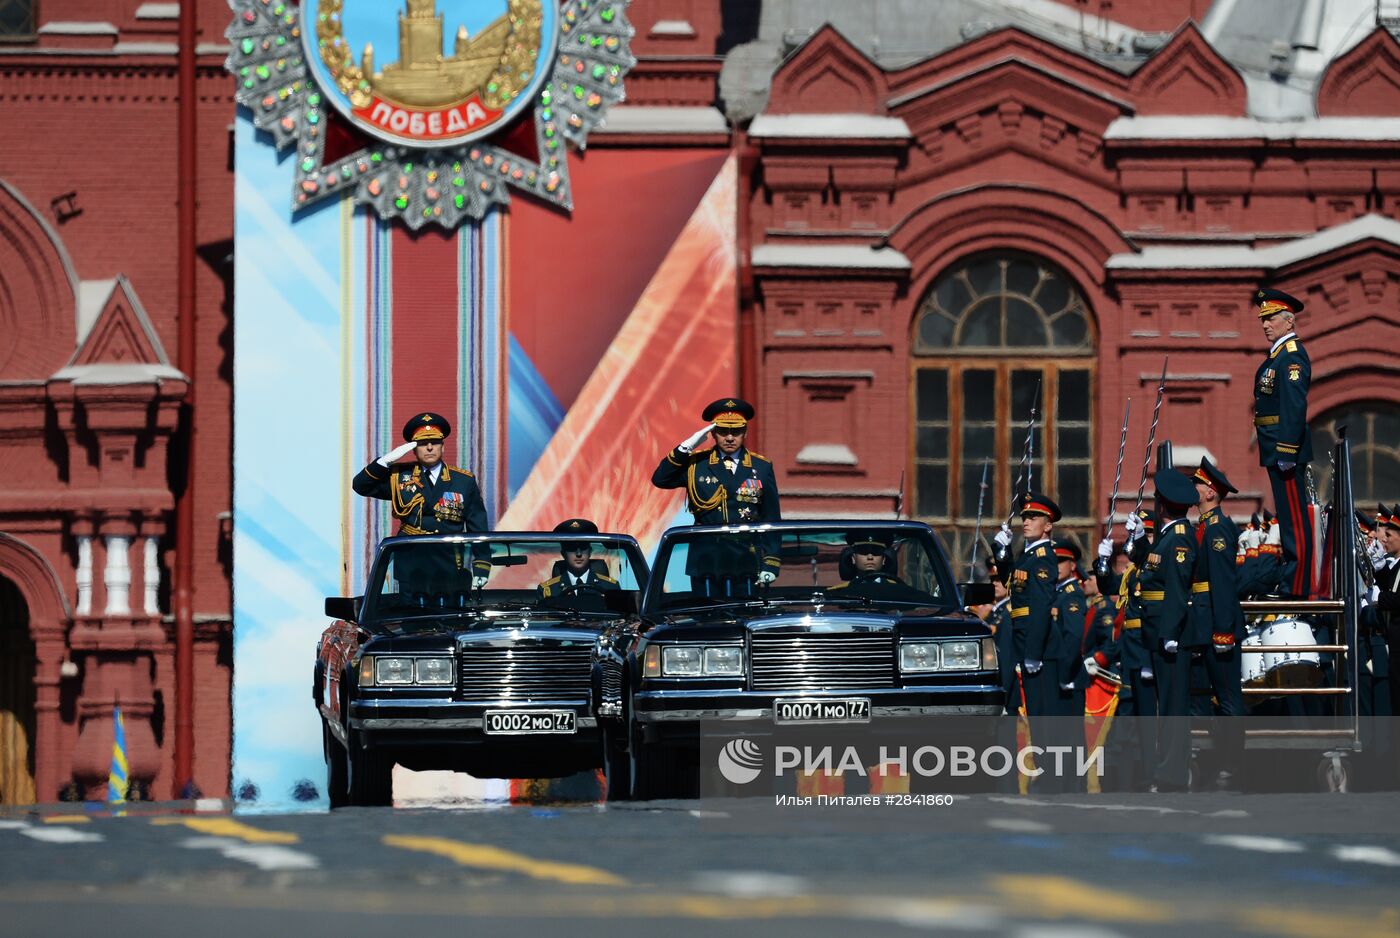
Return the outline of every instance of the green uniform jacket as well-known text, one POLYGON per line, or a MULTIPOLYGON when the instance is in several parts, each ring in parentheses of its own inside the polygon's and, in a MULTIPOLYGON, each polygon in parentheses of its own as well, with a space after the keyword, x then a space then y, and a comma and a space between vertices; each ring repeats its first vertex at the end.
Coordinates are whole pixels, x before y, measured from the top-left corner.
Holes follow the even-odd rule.
MULTIPOLYGON (((703 451, 689 453, 673 450, 664 457, 653 474, 652 485, 662 489, 685 488, 687 495, 687 505, 696 525, 724 525, 761 524, 781 520, 780 497, 773 466, 767 458, 742 448, 735 453, 738 465, 733 473, 725 468, 720 451, 715 447, 703 451)), ((764 542, 763 567, 776 571, 781 565, 777 555, 778 543, 775 538, 764 542)))
POLYGON ((1139 597, 1142 603, 1144 638, 1150 651, 1161 651, 1163 641, 1176 641, 1184 644, 1189 625, 1192 575, 1195 568, 1196 540, 1190 524, 1186 519, 1177 519, 1164 526, 1155 542, 1139 575, 1139 597))
POLYGON ((1182 641, 1182 645, 1199 646, 1211 644, 1240 644, 1246 636, 1246 622, 1239 602, 1237 553, 1239 533, 1233 521, 1217 507, 1203 513, 1197 525, 1199 542, 1192 586, 1192 618, 1187 640, 1182 641), (1216 641, 1214 636, 1231 637, 1223 641, 1216 641))
POLYGON ((1052 609, 1054 604, 1057 563, 1051 543, 1047 538, 1024 548, 1013 569, 1010 583, 1012 624, 1018 661, 1046 661, 1059 656, 1061 643, 1058 630, 1052 627, 1052 609))
POLYGON ((1302 344, 1296 337, 1291 337, 1269 354, 1257 369, 1254 390, 1254 411, 1261 466, 1273 466, 1280 462, 1306 463, 1312 460, 1312 446, 1307 421, 1307 396, 1311 377, 1310 360, 1302 344))

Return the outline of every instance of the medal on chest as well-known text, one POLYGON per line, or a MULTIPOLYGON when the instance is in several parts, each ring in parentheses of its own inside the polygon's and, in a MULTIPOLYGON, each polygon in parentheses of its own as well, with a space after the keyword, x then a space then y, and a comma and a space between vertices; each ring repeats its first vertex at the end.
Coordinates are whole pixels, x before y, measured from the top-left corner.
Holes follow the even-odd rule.
POLYGON ((1275 385, 1275 373, 1273 367, 1267 367, 1259 378, 1258 387, 1259 394, 1269 395, 1273 393, 1275 385))

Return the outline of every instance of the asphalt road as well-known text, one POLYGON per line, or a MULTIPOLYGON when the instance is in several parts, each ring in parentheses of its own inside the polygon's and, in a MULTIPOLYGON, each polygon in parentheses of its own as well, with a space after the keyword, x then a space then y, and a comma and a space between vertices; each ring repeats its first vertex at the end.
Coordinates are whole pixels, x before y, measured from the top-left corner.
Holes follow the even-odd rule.
POLYGON ((926 805, 775 805, 772 798, 617 805, 457 805, 294 814, 231 813, 183 804, 129 806, 124 813, 59 806, 0 816, 0 935, 25 935, 373 935, 472 931, 484 935, 664 933, 669 938, 725 932, 773 936, 863 932, 1015 935, 1021 938, 1102 938, 1113 935, 1400 935, 1400 794, 1118 795, 1021 798, 978 794, 926 805))

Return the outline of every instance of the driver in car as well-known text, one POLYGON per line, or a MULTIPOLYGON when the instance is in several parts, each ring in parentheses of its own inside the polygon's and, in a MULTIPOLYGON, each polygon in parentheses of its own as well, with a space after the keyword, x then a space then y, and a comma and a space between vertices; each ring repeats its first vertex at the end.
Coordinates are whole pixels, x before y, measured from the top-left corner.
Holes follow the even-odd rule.
MULTIPOLYGON (((540 597, 545 600, 576 596, 583 594, 597 594, 619 589, 617 581, 607 575, 606 563, 602 561, 593 562, 592 547, 588 542, 561 542, 562 560, 555 563, 552 577, 539 585, 540 597)), ((595 523, 586 519, 569 519, 557 525, 553 530, 557 533, 586 534, 597 534, 598 529, 595 523)))
POLYGON ((846 580, 830 588, 827 592, 844 591, 845 595, 854 595, 875 599, 928 599, 927 595, 908 586, 895 575, 891 555, 894 538, 883 532, 854 532, 847 535, 848 545, 838 565, 838 574, 846 580))

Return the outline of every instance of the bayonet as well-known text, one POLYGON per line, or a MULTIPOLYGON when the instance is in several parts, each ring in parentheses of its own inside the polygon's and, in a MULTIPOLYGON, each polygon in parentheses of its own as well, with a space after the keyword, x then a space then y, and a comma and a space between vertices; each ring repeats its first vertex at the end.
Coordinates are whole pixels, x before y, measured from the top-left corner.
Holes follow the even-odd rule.
POLYGON ((1155 445, 1155 439, 1165 390, 1168 362, 1168 356, 1164 356, 1163 368, 1156 395, 1156 400, 1142 467, 1136 502, 1134 508, 1134 516, 1140 510, 1143 502, 1148 473, 1155 445))

